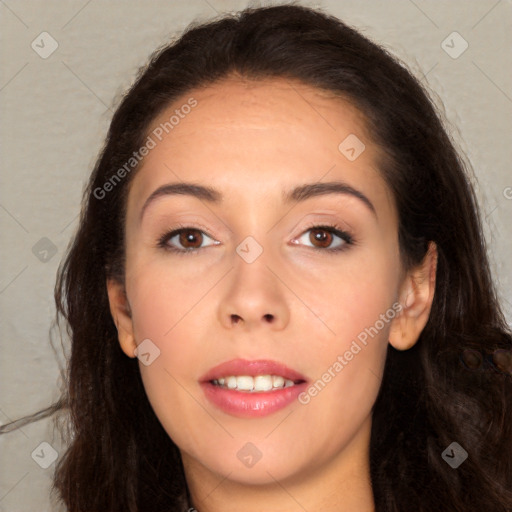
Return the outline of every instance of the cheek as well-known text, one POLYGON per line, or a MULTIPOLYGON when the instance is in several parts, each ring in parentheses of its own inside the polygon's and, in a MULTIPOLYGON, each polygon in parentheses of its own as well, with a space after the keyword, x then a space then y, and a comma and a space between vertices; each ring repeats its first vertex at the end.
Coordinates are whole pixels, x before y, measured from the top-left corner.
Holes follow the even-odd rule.
POLYGON ((317 320, 311 315, 319 333, 331 346, 335 345, 340 349, 376 323, 379 331, 389 327, 389 321, 382 325, 382 315, 394 316, 393 305, 397 297, 400 268, 391 249, 389 253, 366 250, 361 250, 346 257, 342 256, 336 263, 322 269, 312 266, 310 271, 297 273, 302 277, 296 279, 294 290, 304 301, 315 315, 317 320))
POLYGON ((321 443, 321 448, 327 453, 349 442, 370 414, 380 389, 388 345, 388 336, 392 321, 399 306, 393 302, 395 284, 385 279, 378 280, 378 274, 353 274, 354 284, 345 280, 346 288, 340 287, 341 283, 330 283, 330 301, 318 296, 317 308, 324 311, 323 321, 329 328, 329 332, 318 322, 317 330, 328 333, 319 337, 311 336, 313 329, 309 328, 311 344, 302 339, 303 346, 298 348, 311 369, 310 375, 312 379, 310 385, 299 398, 300 407, 304 408, 304 425, 311 421, 315 426, 309 430, 305 428, 305 436, 311 436, 310 442, 321 443), (314 422, 314 417, 322 417, 322 422, 314 422))
POLYGON ((343 447, 348 446, 351 440, 360 430, 370 416, 381 385, 381 377, 385 360, 386 345, 373 340, 371 345, 366 346, 360 345, 349 361, 346 356, 346 351, 334 352, 324 366, 323 370, 299 399, 300 406, 304 411, 301 417, 302 435, 306 437, 306 442, 315 443, 319 452, 328 453, 335 453, 343 447), (316 418, 322 418, 319 422, 316 418))
POLYGON ((130 299, 135 340, 137 344, 149 339, 151 348, 157 356, 150 365, 139 364, 147 395, 157 415, 166 414, 174 410, 181 410, 179 418, 174 414, 172 422, 163 422, 179 430, 182 419, 187 417, 186 412, 196 415, 201 413, 194 408, 195 402, 190 395, 199 391, 194 388, 200 375, 205 369, 197 354, 201 354, 201 360, 216 360, 215 346, 211 345, 212 352, 208 354, 208 348, 204 346, 205 335, 212 332, 213 320, 211 306, 207 301, 212 300, 208 294, 220 279, 216 272, 205 272, 205 275, 195 275, 189 279, 172 268, 167 260, 160 259, 142 263, 138 266, 133 264, 127 280, 127 293, 130 299))
POLYGON ((204 300, 209 300, 208 294, 215 286, 222 275, 222 269, 214 268, 200 271, 192 265, 188 265, 191 270, 183 270, 183 264, 176 263, 170 258, 160 255, 155 257, 133 262, 129 267, 131 271, 127 275, 127 292, 133 314, 133 324, 137 341, 146 338, 165 340, 178 328, 192 320, 198 321, 196 310, 198 306, 202 306, 204 300))
POLYGON ((310 299, 311 308, 323 322, 316 321, 316 331, 322 335, 312 336, 313 325, 309 326, 310 336, 303 337, 301 351, 304 355, 304 361, 309 361, 314 381, 299 400, 304 407, 310 408, 310 415, 320 414, 325 420, 319 427, 327 437, 325 443, 338 443, 328 436, 328 425, 347 425, 347 436, 352 426, 360 424, 370 412, 379 391, 388 345, 388 336, 392 321, 397 315, 401 305, 396 302, 399 268, 391 250, 390 256, 380 253, 379 257, 361 254, 360 258, 346 259, 336 272, 316 276, 316 287, 302 288, 302 293, 310 299))
POLYGON ((138 344, 147 339, 151 340, 150 349, 155 355, 151 354, 151 363, 146 366, 141 360, 139 367, 146 394, 156 415, 172 440, 181 446, 188 442, 192 444, 200 440, 194 438, 195 431, 190 429, 191 422, 204 413, 195 399, 199 393, 197 382, 200 370, 198 366, 198 354, 201 349, 198 345, 197 326, 194 307, 202 295, 169 279, 164 279, 147 271, 143 279, 139 279, 133 288, 131 301, 135 339, 138 344))

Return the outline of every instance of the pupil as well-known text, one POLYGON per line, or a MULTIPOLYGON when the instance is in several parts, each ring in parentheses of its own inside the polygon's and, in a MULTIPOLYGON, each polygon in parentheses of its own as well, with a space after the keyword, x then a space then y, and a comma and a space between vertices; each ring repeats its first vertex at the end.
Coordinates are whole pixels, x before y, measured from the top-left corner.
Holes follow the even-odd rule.
POLYGON ((327 233, 325 230, 321 229, 314 229, 312 232, 314 238, 316 242, 320 242, 320 243, 322 247, 326 247, 330 245, 330 233, 327 233))
POLYGON ((199 246, 201 245, 200 240, 198 243, 199 237, 195 234, 198 232, 191 230, 187 230, 189 231, 185 231, 180 234, 180 243, 185 246, 187 246, 187 244, 191 244, 194 248, 199 246), (194 239, 196 239, 196 243, 194 243, 194 239))

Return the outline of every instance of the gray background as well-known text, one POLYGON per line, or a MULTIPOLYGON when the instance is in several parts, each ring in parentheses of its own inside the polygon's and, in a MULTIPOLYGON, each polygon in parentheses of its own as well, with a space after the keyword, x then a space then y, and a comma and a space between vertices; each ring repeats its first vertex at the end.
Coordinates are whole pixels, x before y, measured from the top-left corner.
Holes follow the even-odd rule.
MULTIPOLYGON (((59 395, 59 371, 56 356, 49 345, 49 329, 54 315, 53 290, 56 271, 76 226, 82 190, 104 139, 111 115, 121 96, 151 52, 195 19, 205 20, 223 12, 238 10, 250 4, 246 1, 224 0, 134 1, 30 1, 0 0, 1 52, 0 102, 1 112, 0 258, 1 366, 0 422, 4 423, 52 403, 59 395), (59 47, 45 60, 39 54, 51 49, 49 36, 39 36, 48 31, 59 47)), ((512 173, 511 169, 512 97, 512 4, 511 0, 453 1, 396 0, 384 2, 370 1, 321 1, 301 3, 325 8, 383 45, 405 62, 435 95, 449 132, 475 168, 475 183, 482 207, 491 260, 508 322, 512 322, 512 242, 512 173), (465 53, 453 58, 463 47, 453 32, 457 31, 469 45, 465 53)), ((39 444, 46 441, 59 453, 63 451, 52 430, 51 420, 44 420, 0 437, 0 511, 58 510, 48 497, 54 462, 45 470, 35 462, 50 462, 51 448, 39 444)))

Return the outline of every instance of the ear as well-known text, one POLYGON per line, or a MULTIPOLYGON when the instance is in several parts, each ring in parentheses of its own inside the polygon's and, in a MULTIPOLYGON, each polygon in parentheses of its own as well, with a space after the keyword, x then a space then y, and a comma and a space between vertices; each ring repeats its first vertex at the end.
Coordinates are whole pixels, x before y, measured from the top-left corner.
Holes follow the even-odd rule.
POLYGON ((408 350, 417 342, 422 331, 427 323, 430 313, 435 290, 438 252, 435 242, 429 242, 429 247, 423 262, 418 266, 408 271, 400 289, 400 302, 402 309, 399 314, 392 321, 389 336, 389 343, 397 350, 408 350))
POLYGON ((111 314, 118 331, 118 339, 122 349, 125 354, 130 357, 136 357, 134 353, 136 346, 134 334, 133 325, 130 307, 127 298, 124 285, 113 279, 107 279, 107 289, 111 314))

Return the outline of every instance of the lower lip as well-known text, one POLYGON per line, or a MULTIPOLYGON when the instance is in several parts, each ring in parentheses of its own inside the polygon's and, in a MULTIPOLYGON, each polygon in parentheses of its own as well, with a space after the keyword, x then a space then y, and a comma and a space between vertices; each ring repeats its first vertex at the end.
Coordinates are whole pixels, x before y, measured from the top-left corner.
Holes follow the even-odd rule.
POLYGON ((243 392, 217 386, 209 382, 202 382, 201 385, 207 399, 216 406, 225 412, 232 415, 245 418, 250 418, 266 416, 290 405, 307 386, 306 382, 273 391, 263 392, 243 392))

